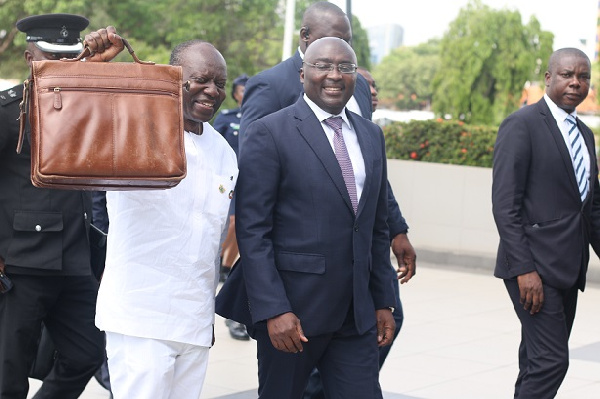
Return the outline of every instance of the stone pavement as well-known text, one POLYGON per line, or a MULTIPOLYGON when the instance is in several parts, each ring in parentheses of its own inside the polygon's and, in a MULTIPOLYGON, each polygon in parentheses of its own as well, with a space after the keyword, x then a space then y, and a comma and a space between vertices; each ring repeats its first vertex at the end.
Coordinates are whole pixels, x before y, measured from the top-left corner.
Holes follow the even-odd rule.
MULTIPOLYGON (((504 399, 512 397, 514 380, 517 374, 517 349, 520 338, 520 326, 502 282, 486 273, 420 262, 418 266, 418 273, 410 283, 400 286, 405 315, 405 321, 399 336, 391 350, 381 373, 380 379, 385 399, 504 399)), ((589 285, 585 292, 579 296, 579 307, 570 342, 570 367, 557 399, 585 399, 600 398, 600 285, 589 285)), ((216 324, 216 345, 211 351, 208 372, 201 399, 256 399, 257 377, 255 342, 233 340, 220 317, 216 324)), ((83 395, 82 399, 107 399, 108 395, 95 381, 91 381, 83 395)), ((32 381, 32 392, 40 384, 36 381, 32 381)))

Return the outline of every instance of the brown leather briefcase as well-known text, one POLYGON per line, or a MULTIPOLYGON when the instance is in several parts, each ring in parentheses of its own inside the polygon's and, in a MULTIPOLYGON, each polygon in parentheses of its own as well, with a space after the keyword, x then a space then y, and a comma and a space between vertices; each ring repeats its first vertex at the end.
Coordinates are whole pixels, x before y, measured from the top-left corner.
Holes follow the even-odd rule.
POLYGON ((130 63, 110 62, 85 62, 79 61, 90 54, 87 48, 75 59, 55 61, 33 61, 30 81, 25 81, 25 90, 21 113, 21 132, 17 152, 21 150, 24 133, 24 113, 28 110, 31 129, 31 180, 36 187, 94 190, 131 190, 169 188, 178 184, 186 176, 186 167, 183 136, 182 85, 182 71, 180 66, 160 65, 140 61, 126 41, 124 41, 135 62, 130 63))

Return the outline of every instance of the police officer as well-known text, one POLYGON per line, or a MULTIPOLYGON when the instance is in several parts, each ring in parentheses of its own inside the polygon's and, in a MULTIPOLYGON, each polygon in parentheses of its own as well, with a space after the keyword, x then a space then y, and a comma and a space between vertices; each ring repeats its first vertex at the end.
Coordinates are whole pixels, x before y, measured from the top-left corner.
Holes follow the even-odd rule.
POLYGON ((236 155, 238 155, 238 139, 241 117, 241 105, 244 93, 246 83, 249 78, 246 74, 243 74, 234 79, 232 87, 232 98, 236 100, 238 107, 234 109, 227 109, 222 111, 215 119, 213 126, 217 131, 221 133, 235 151, 236 155))
MULTIPOLYGON (((98 284, 91 272, 90 263, 89 231, 91 212, 91 198, 88 192, 37 188, 30 182, 31 162, 29 140, 30 134, 29 125, 26 130, 27 136, 20 154, 16 153, 19 125, 19 104, 23 95, 23 87, 17 86, 0 93, 0 269, 13 281, 13 289, 0 295, 0 398, 5 399, 25 399, 29 391, 28 372, 34 358, 43 321, 57 349, 57 355, 53 367, 34 398, 51 398, 62 399, 77 398, 103 361, 104 349, 103 334, 94 326, 94 319, 98 284)), ((63 14, 29 16, 17 22, 17 28, 26 34, 27 46, 24 55, 29 66, 35 61, 75 57, 83 48, 79 33, 88 26, 88 19, 77 15, 63 14)))

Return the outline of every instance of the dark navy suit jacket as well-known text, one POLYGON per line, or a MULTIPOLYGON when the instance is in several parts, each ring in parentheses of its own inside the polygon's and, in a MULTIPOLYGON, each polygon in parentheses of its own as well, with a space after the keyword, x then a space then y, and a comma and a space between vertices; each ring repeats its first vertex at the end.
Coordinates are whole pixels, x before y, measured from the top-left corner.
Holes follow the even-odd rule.
POLYGON ((355 216, 339 165, 320 123, 304 99, 299 99, 296 104, 256 121, 247 130, 246 147, 240 154, 239 164, 240 172, 237 184, 236 228, 241 260, 221 289, 217 299, 217 312, 223 316, 247 323, 257 323, 287 312, 293 312, 300 318, 306 336, 335 332, 340 328, 352 306, 357 331, 362 334, 375 325, 375 310, 395 305, 395 295, 392 284, 397 280, 390 263, 389 240, 387 224, 387 177, 384 141, 381 129, 373 123, 350 112, 348 116, 357 134, 366 169, 366 180, 355 216))
POLYGON ((578 120, 578 126, 589 152, 591 169, 590 190, 585 202, 581 202, 570 155, 560 131, 546 101, 542 98, 538 103, 525 107, 508 117, 500 126, 494 153, 493 184, 493 211, 500 238, 495 275, 506 280, 536 270, 543 282, 558 289, 572 288, 575 284, 583 291, 589 256, 590 242, 598 254, 600 247, 600 192, 593 134, 585 124, 578 120))

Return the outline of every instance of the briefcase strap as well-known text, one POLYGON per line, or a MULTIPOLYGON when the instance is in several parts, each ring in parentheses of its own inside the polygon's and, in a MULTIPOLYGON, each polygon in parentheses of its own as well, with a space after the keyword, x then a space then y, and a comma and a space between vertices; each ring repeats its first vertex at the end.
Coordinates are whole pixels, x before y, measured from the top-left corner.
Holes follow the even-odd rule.
POLYGON ((22 149, 24 137, 24 133, 26 124, 27 113, 29 108, 29 104, 30 86, 31 82, 28 78, 24 82, 23 98, 19 106, 20 107, 19 124, 19 134, 16 151, 19 155, 22 149))

